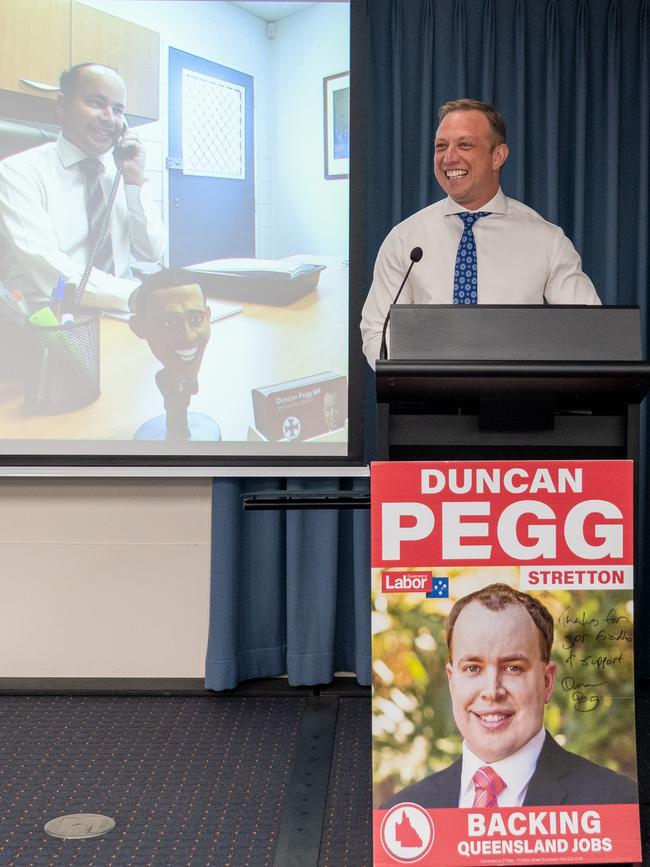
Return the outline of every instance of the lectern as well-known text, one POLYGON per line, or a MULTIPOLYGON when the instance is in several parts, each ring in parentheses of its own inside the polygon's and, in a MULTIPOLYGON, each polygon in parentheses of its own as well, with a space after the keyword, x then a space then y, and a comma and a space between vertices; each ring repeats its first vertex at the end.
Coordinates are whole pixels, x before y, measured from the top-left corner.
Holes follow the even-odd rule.
POLYGON ((382 459, 611 458, 637 458, 639 445, 639 404, 650 387, 650 365, 642 360, 639 308, 566 306, 460 306, 398 305, 391 309, 390 359, 376 364, 377 397, 379 408, 379 446, 382 459))

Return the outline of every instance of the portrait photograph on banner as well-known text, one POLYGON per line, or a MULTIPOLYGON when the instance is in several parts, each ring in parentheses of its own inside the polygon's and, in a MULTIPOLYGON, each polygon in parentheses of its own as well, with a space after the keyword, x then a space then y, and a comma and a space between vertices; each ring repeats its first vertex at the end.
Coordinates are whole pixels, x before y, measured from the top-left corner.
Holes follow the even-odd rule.
POLYGON ((631 461, 525 462, 375 463, 372 473, 373 782, 374 864, 511 865, 633 862, 641 859, 635 733, 633 634, 633 490, 631 461))

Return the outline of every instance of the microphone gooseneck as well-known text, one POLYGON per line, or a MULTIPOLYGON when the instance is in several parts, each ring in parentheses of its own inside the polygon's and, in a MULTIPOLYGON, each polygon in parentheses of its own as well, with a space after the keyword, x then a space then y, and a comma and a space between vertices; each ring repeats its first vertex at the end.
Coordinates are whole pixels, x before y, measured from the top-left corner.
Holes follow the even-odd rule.
MULTIPOLYGON (((413 266, 423 258, 423 251, 421 247, 417 246, 411 250, 409 257, 410 261, 407 271, 391 305, 391 307, 396 304, 412 270, 413 266)), ((389 307, 383 326, 381 343, 380 347, 379 360, 385 360, 387 357, 387 343, 386 339, 387 329, 390 317, 391 308, 389 307)))

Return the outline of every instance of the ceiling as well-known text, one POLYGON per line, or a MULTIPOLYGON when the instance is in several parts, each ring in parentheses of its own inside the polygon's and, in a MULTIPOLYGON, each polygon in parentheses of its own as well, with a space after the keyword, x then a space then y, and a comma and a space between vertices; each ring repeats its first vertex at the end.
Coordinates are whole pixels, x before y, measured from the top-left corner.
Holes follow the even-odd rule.
POLYGON ((234 4, 269 22, 274 22, 294 13, 314 5, 313 2, 277 2, 273 0, 238 0, 231 0, 234 4))

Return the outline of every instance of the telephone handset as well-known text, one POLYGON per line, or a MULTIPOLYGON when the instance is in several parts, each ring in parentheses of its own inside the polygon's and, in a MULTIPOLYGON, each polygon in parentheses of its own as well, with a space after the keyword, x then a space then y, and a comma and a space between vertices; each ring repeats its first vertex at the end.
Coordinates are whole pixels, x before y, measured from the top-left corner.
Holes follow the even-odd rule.
POLYGON ((124 145, 122 142, 123 137, 127 132, 129 128, 127 121, 124 118, 120 136, 115 145, 113 151, 113 156, 116 161, 127 158, 131 155, 130 152, 134 150, 138 145, 134 142, 128 142, 124 145))

